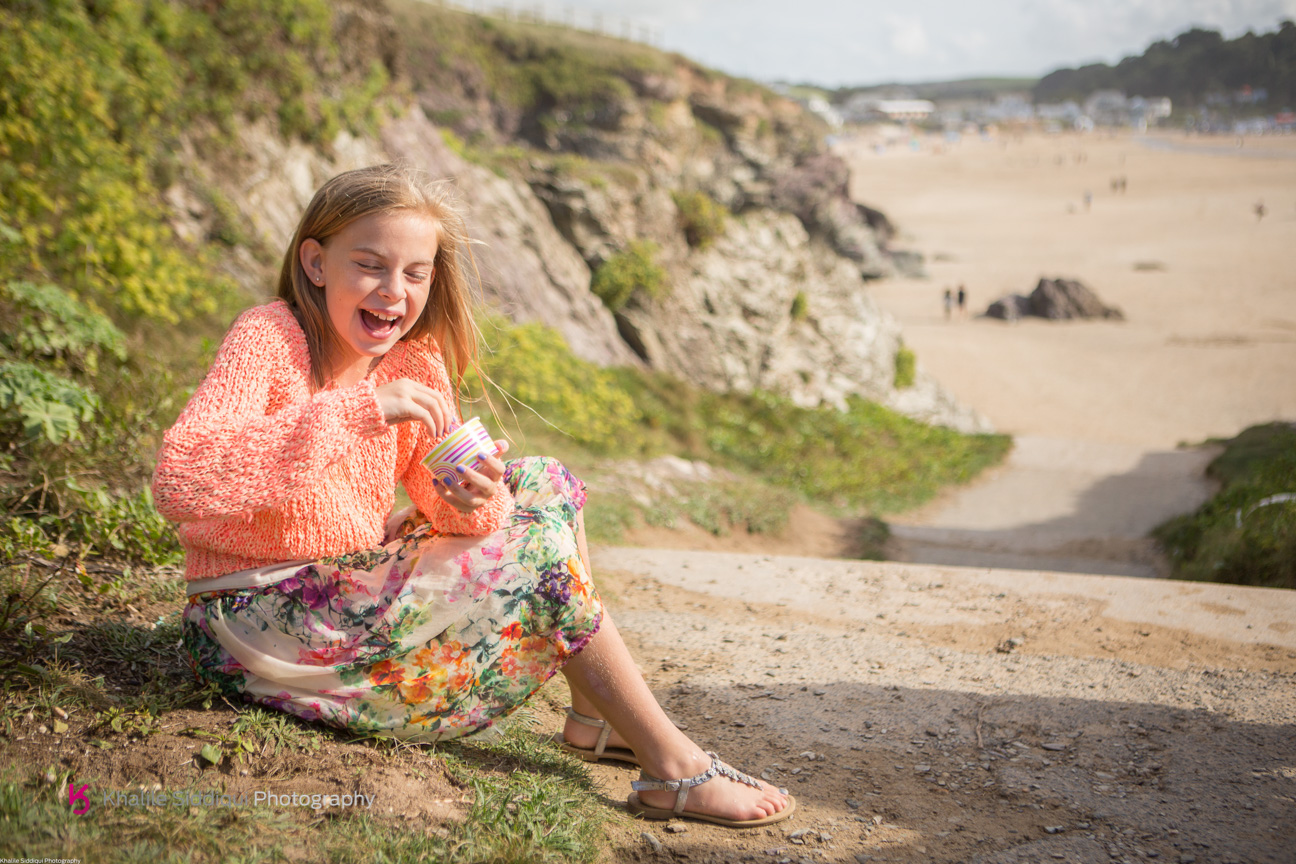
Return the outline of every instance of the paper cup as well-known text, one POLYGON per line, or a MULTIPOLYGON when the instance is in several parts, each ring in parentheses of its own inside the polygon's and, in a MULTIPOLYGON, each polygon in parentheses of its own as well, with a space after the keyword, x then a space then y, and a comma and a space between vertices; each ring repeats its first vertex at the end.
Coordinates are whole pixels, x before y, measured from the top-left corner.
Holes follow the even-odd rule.
POLYGON ((462 476, 457 469, 472 467, 479 458, 495 455, 497 451, 491 438, 478 417, 473 417, 449 433, 423 460, 435 478, 447 483, 458 483, 462 476))

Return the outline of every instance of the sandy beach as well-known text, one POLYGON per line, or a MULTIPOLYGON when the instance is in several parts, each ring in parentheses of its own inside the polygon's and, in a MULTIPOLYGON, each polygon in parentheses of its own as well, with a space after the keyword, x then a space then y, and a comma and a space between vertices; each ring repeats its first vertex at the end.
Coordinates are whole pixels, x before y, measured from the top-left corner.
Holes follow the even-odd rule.
POLYGON ((1016 438, 1017 447, 1002 467, 927 507, 894 519, 891 557, 902 561, 1143 576, 1165 575, 1166 564, 1147 535, 1159 522, 1200 505, 1213 491, 1202 472, 1214 453, 1208 448, 1182 448, 1271 420, 1296 418, 1296 287, 1291 246, 1296 237, 1296 138, 1219 139, 1111 134, 972 138, 953 143, 935 138, 881 148, 864 134, 841 147, 852 168, 852 195, 886 212, 900 231, 894 245, 924 253, 928 277, 882 280, 868 289, 898 319, 921 364, 956 395, 1016 438), (1125 321, 1052 322, 1033 318, 1012 323, 981 317, 989 303, 1011 293, 1029 294, 1042 276, 1078 279, 1125 314, 1125 321), (967 313, 944 316, 942 293, 967 287, 967 313), (1119 177, 1127 179, 1124 192, 1112 188, 1119 177))
POLYGON ((843 150, 851 162, 854 197, 886 212, 900 230, 897 245, 925 253, 929 279, 887 279, 870 290, 899 319, 922 364, 965 402, 984 412, 1006 433, 1160 447, 1233 435, 1251 424, 1296 417, 1296 273, 1292 245, 1296 237, 1296 138, 1256 138, 1237 148, 1232 138, 1042 136, 964 140, 957 144, 927 142, 917 152, 903 146, 876 153, 864 137, 843 150), (1077 278, 1126 314, 1126 322, 1003 322, 977 317, 991 301, 1010 293, 1029 293, 1041 276, 1077 278), (944 321, 940 294, 966 284, 970 299, 968 320, 944 321), (1125 194, 1111 191, 1110 182, 1119 175, 1129 179, 1125 194), (1252 208, 1262 200, 1267 214, 1258 220, 1252 208))

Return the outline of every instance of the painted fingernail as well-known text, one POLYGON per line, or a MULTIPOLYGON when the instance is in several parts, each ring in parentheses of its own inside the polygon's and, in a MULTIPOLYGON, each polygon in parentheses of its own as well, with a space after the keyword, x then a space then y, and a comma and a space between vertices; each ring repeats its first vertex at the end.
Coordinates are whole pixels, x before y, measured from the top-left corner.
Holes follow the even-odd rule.
POLYGON ((464 474, 466 469, 462 466, 456 466, 457 473, 464 474))

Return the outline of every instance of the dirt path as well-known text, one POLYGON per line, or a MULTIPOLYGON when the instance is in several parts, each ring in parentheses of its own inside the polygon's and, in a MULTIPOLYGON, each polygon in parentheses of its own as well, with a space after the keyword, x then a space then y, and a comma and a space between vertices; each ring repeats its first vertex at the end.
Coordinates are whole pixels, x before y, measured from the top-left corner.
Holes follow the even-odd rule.
MULTIPOLYGON (((689 733, 733 763, 789 786, 801 811, 788 825, 747 834, 702 826, 629 823, 618 833, 616 859, 653 861, 886 862, 1232 862, 1291 864, 1296 833, 1296 593, 1161 581, 720 553, 601 548, 593 553, 610 605, 660 700, 689 733)), ((631 772, 610 765, 597 768, 610 799, 623 798, 631 772)))
POLYGON ((1005 463, 969 487, 953 490, 932 506, 891 518, 892 541, 887 549, 891 560, 938 564, 1061 571, 1150 577, 1166 575, 1164 561, 1148 533, 1164 520, 1198 507, 1213 491, 1203 473, 1217 448, 1161 451, 1130 445, 1020 435, 1005 463))

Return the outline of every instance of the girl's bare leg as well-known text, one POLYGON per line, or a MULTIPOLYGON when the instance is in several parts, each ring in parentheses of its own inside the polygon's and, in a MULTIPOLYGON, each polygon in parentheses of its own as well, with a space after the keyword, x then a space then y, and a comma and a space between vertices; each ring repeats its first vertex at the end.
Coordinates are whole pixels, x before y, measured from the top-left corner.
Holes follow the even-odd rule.
MULTIPOLYGON (((677 779, 695 776, 710 768, 711 759, 667 718, 646 684, 609 615, 606 611, 599 631, 562 670, 572 688, 574 705, 594 709, 582 712, 605 718, 617 731, 621 740, 637 754, 646 773, 662 779, 677 779)), ((740 784, 721 776, 691 790, 685 810, 736 820, 760 819, 786 809, 788 798, 766 783, 759 789, 740 784)), ((639 792, 643 804, 669 809, 675 805, 676 793, 668 791, 639 792)), ((590 747, 599 730, 568 724, 572 743, 590 747), (586 729, 594 735, 584 742, 578 729, 586 729)))
MULTIPOLYGON (((710 758, 668 719, 648 687, 606 610, 599 633, 562 669, 571 689, 573 709, 582 714, 607 720, 614 729, 609 739, 609 746, 628 747, 636 753, 647 773, 666 780, 696 776, 710 767, 710 758)), ((766 783, 759 790, 719 776, 689 793, 686 810, 738 820, 757 819, 784 810, 788 799, 766 783)), ((593 747, 601 730, 568 720, 564 729, 564 738, 576 746, 593 747)), ((639 792, 644 805, 673 808, 677 793, 667 791, 639 792)), ((578 511, 576 540, 586 573, 592 573, 582 511, 578 511)))

